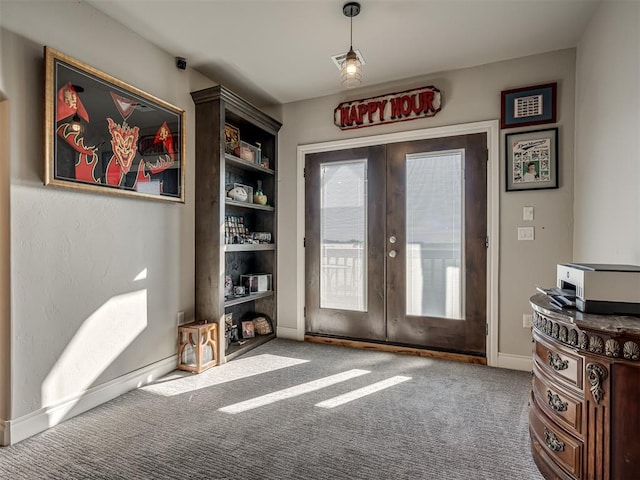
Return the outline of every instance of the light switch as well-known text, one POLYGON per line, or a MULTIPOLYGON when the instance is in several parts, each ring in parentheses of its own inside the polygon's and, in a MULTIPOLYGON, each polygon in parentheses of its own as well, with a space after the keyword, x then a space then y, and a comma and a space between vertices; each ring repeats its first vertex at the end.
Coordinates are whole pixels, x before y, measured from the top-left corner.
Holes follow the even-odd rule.
POLYGON ((534 227, 518 227, 518 240, 534 241, 534 227))
POLYGON ((532 206, 527 206, 523 207, 523 220, 526 221, 533 221, 534 219, 534 207, 532 206))

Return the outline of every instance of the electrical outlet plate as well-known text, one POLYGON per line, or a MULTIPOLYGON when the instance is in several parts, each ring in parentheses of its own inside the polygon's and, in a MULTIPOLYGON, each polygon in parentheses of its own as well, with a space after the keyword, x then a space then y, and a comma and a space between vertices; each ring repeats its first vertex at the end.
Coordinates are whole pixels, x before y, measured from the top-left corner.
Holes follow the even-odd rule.
POLYGON ((533 241, 534 239, 534 227, 518 227, 518 240, 533 241))
POLYGON ((533 206, 527 206, 523 207, 523 220, 526 221, 533 221, 534 219, 534 210, 533 206))
POLYGON ((181 311, 177 313, 177 322, 178 326, 184 324, 184 313, 185 312, 181 311))
POLYGON ((532 326, 532 314, 523 314, 523 328, 531 328, 532 326))

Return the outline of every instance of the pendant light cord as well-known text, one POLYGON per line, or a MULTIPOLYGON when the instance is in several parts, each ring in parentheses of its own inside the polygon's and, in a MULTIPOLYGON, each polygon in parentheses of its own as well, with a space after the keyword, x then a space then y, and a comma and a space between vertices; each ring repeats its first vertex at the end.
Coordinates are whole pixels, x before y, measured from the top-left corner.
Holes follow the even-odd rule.
POLYGON ((353 16, 350 16, 350 50, 352 50, 352 43, 353 25, 353 16))

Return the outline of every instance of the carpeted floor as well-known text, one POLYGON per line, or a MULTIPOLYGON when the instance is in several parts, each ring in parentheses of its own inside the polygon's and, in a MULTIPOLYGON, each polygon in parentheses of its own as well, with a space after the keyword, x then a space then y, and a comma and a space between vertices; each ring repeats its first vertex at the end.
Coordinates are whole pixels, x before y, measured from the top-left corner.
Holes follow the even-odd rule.
POLYGON ((527 400, 531 379, 530 373, 401 355, 276 339, 227 364, 196 375, 175 372, 149 386, 131 392, 16 445, 0 449, 0 478, 7 479, 326 479, 542 480, 530 455, 527 416, 527 400))

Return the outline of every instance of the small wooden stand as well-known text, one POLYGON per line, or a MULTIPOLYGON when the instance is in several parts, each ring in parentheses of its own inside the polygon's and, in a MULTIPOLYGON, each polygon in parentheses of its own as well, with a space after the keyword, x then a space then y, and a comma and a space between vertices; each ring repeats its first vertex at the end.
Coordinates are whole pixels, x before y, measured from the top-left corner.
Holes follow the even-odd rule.
POLYGON ((178 369, 189 371, 195 373, 200 373, 205 370, 218 364, 218 323, 212 323, 194 322, 178 327, 179 344, 178 355, 178 369))

